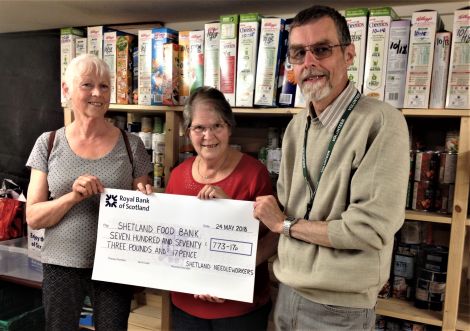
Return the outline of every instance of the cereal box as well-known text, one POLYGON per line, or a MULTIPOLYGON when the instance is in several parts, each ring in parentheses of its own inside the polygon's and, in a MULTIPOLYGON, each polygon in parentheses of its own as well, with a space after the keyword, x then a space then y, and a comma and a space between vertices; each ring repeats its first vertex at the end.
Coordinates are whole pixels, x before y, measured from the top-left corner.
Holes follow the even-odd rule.
POLYGON ((151 92, 152 58, 152 30, 139 30, 138 35, 138 105, 151 105, 151 92))
POLYGON ((102 59, 103 57, 103 47, 104 33, 109 31, 113 31, 113 29, 108 28, 104 26, 95 26, 91 27, 87 27, 87 47, 88 53, 93 54, 102 59))
POLYGON ((204 85, 214 87, 219 89, 219 54, 220 32, 220 23, 205 23, 204 52, 204 85))
POLYGON ((231 106, 235 106, 236 102, 235 96, 236 90, 237 54, 238 23, 239 19, 238 15, 224 15, 220 17, 220 26, 221 30, 220 39, 219 56, 220 78, 220 91, 223 92, 225 97, 231 106))
POLYGON ((357 89, 362 92, 363 88, 363 79, 364 73, 366 48, 367 40, 368 20, 369 10, 366 8, 353 8, 345 10, 345 16, 351 37, 351 40, 355 47, 356 55, 352 63, 348 69, 348 76, 350 81, 354 83, 357 89))
POLYGON ((236 107, 252 107, 254 94, 257 57, 259 29, 260 16, 256 13, 251 13, 249 14, 241 14, 239 26, 237 75, 236 92, 236 107))
POLYGON ((76 56, 78 56, 82 54, 86 54, 88 52, 87 49, 87 38, 85 37, 81 37, 83 38, 78 38, 76 39, 75 50, 76 56))
POLYGON ((103 33, 103 60, 107 63, 110 70, 110 93, 111 91, 110 103, 116 103, 116 49, 117 31, 112 31, 103 33))
POLYGON ((190 31, 180 31, 178 39, 179 47, 179 61, 180 65, 179 72, 179 92, 178 96, 180 105, 184 105, 184 104, 190 93, 190 31))
POLYGON ((133 104, 133 70, 132 66, 133 56, 133 51, 136 41, 136 36, 128 34, 118 35, 116 42, 116 100, 118 104, 133 104))
POLYGON ((294 107, 299 108, 305 108, 306 106, 306 101, 302 93, 301 89, 299 85, 297 85, 296 88, 296 95, 295 100, 294 107))
POLYGON ((178 32, 172 29, 166 28, 158 28, 152 30, 152 66, 151 89, 151 105, 163 105, 163 46, 166 43, 178 43, 178 32))
POLYGON ((385 87, 385 97, 384 101, 397 108, 402 108, 404 100, 407 62, 409 46, 410 20, 398 20, 391 23, 388 53, 387 68, 385 87))
POLYGON ((260 40, 259 47, 256 78, 255 93, 255 105, 266 106, 276 106, 276 101, 277 83, 278 79, 281 51, 282 46, 286 37, 285 30, 285 20, 280 18, 263 18, 261 22, 260 40))
POLYGON ((179 91, 179 45, 175 43, 168 43, 163 45, 163 59, 164 63, 163 88, 163 105, 178 105, 179 101, 178 95, 179 91))
POLYGON ((391 7, 382 7, 380 8, 374 8, 370 9, 370 15, 368 23, 368 38, 366 50, 366 54, 364 74, 364 80, 363 93, 368 96, 375 98, 379 100, 384 100, 386 75, 386 69, 388 56, 389 38, 391 22, 399 18, 391 7))
POLYGON ((297 85, 293 68, 287 61, 288 37, 290 30, 292 19, 286 19, 285 24, 285 31, 286 37, 282 46, 281 51, 281 60, 279 70, 278 84, 277 91, 277 99, 276 99, 278 107, 294 107, 297 85))
POLYGON ((419 11, 412 14, 412 23, 410 35, 410 45, 407 69, 404 106, 406 108, 428 108, 429 104, 430 88, 434 52, 435 36, 439 26, 440 19, 437 11, 419 11))
POLYGON ((470 107, 470 49, 470 8, 466 7, 455 11, 454 16, 453 28, 452 45, 449 74, 447 86, 446 103, 446 108, 469 109, 470 107))
POLYGON ((430 97, 430 101, 429 108, 433 108, 444 109, 445 103, 450 57, 451 42, 452 32, 437 32, 435 40, 434 55, 432 73, 430 97))
MULTIPOLYGON (((199 30, 197 31, 190 31, 189 36, 189 76, 189 93, 193 92, 195 89, 204 85, 204 30, 199 30)), ((186 102, 187 96, 185 96, 184 100, 179 100, 186 102)))
MULTIPOLYGON (((63 84, 65 71, 69 63, 76 55, 76 41, 79 37, 84 36, 85 32, 84 30, 75 28, 62 28, 60 32, 61 33, 60 40, 60 46, 61 80, 61 85, 63 84)), ((65 102, 67 100, 63 94, 61 88, 61 102, 65 102)))

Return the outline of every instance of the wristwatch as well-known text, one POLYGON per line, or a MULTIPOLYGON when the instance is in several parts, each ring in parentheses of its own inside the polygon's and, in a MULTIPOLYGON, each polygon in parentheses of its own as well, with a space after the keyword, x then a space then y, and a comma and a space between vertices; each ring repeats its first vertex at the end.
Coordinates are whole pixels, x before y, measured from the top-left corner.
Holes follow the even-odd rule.
POLYGON ((287 216, 284 221, 283 224, 283 234, 288 237, 291 237, 290 232, 291 227, 300 220, 299 219, 291 216, 287 216))

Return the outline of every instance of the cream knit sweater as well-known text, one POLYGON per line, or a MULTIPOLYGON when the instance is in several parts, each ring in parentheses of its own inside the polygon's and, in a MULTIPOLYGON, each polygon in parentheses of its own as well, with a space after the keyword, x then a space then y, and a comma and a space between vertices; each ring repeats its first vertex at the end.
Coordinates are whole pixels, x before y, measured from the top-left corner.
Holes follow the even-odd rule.
MULTIPOLYGON (((394 235, 403 224, 407 184, 409 173, 409 141, 407 125, 401 112, 385 103, 361 95, 360 100, 350 115, 340 135, 321 180, 309 219, 328 221, 328 237, 334 248, 324 247, 281 236, 278 251, 278 258, 274 264, 275 275, 283 283, 292 287, 309 300, 325 304, 353 307, 372 308, 376 303, 377 295, 389 276, 394 235)), ((302 151, 307 109, 292 118, 283 137, 282 156, 278 186, 278 197, 287 215, 303 218, 309 198, 309 190, 302 173, 302 151)), ((314 183, 318 183, 319 170, 332 135, 325 127, 318 123, 311 125, 308 136, 307 159, 307 168, 314 183)))

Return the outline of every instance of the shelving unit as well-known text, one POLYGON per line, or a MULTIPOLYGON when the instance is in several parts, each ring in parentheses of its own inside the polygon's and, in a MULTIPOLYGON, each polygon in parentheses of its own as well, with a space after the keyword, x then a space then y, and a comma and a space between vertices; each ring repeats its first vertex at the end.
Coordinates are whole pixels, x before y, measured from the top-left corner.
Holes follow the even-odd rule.
MULTIPOLYGON (((445 224, 450 225, 450 241, 445 304, 442 312, 437 312, 415 308, 412 302, 395 299, 378 299, 377 314, 442 327, 443 330, 470 330, 470 314, 459 307, 459 299, 465 240, 465 234, 470 224, 468 213, 470 154, 470 110, 434 109, 402 109, 403 114, 408 118, 453 118, 460 119, 460 141, 457 168, 453 214, 449 215, 430 212, 423 212, 407 210, 404 219, 409 220, 445 224)), ((171 168, 176 164, 178 148, 178 130, 181 117, 182 106, 170 107, 129 105, 110 105, 110 111, 129 112, 144 114, 165 115, 166 121, 166 161, 165 168, 171 168)), ((301 112, 302 108, 233 108, 235 115, 249 115, 263 118, 277 116, 289 117, 301 112)))

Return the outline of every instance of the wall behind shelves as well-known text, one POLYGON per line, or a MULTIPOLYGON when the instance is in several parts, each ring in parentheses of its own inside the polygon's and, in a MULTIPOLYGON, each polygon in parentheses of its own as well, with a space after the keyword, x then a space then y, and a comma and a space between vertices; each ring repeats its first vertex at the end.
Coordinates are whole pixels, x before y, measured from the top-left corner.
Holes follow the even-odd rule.
POLYGON ((10 178, 25 189, 29 178, 29 171, 25 166, 26 161, 37 137, 44 131, 57 129, 63 125, 63 114, 60 102, 60 72, 59 57, 60 42, 58 30, 49 30, 46 31, 0 34, 0 157, 0 180, 4 178, 10 178))

